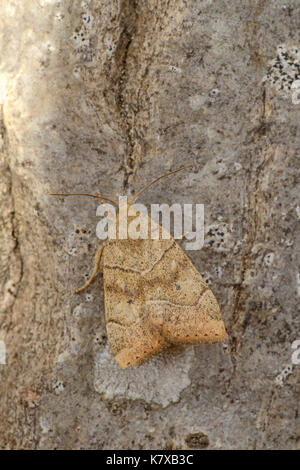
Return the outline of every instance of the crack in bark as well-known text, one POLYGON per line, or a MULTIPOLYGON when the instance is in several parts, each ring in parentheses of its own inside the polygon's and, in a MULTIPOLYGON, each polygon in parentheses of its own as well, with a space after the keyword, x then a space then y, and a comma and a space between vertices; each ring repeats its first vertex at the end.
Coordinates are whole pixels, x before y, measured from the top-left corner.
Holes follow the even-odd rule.
MULTIPOLYGON (((247 273, 251 267, 253 250, 257 238, 259 223, 259 204, 260 206, 259 196, 261 177, 266 165, 269 161, 272 155, 268 158, 266 158, 264 148, 261 149, 261 154, 263 154, 263 161, 259 164, 255 170, 255 183, 252 182, 253 168, 251 165, 250 172, 248 194, 248 202, 249 212, 248 210, 249 221, 247 233, 249 234, 248 241, 248 248, 246 252, 242 257, 241 280, 237 286, 237 291, 233 309, 232 322, 232 336, 230 341, 231 351, 233 353, 238 353, 240 346, 240 338, 242 335, 246 325, 246 317, 241 318, 241 314, 242 296, 247 273)), ((262 112, 259 126, 254 131, 254 133, 259 139, 266 136, 267 131, 266 118, 266 91, 263 87, 262 98, 262 112)))
MULTIPOLYGON (((267 390, 262 398, 261 405, 256 418, 256 425, 257 429, 261 431, 262 437, 259 448, 264 448, 265 442, 267 441, 266 437, 270 426, 269 419, 274 397, 276 396, 276 393, 274 387, 269 390, 267 390)), ((254 448, 257 448, 256 443, 256 439, 254 443, 254 448)))
POLYGON ((122 3, 118 21, 122 31, 119 37, 115 55, 118 74, 114 81, 115 83, 114 93, 118 113, 121 119, 121 125, 126 144, 126 153, 119 168, 124 174, 122 186, 124 193, 128 192, 131 178, 135 175, 146 150, 146 143, 143 138, 145 118, 142 115, 142 125, 138 128, 137 124, 140 111, 147 114, 151 94, 148 90, 151 86, 147 78, 156 53, 155 48, 156 40, 159 40, 166 17, 171 19, 180 8, 186 9, 188 5, 184 2, 158 2, 156 10, 136 0, 129 0, 122 3), (149 49, 149 44, 154 36, 155 40, 149 49), (135 86, 130 88, 130 80, 135 86), (133 61, 136 67, 132 67, 133 61), (147 44, 144 49, 143 44, 147 44))
POLYGON ((125 94, 127 84, 129 79, 128 72, 128 64, 129 50, 136 32, 137 14, 137 4, 136 0, 129 0, 129 2, 124 2, 122 6, 123 7, 120 16, 120 22, 123 21, 124 23, 122 32, 120 36, 117 48, 116 55, 118 57, 120 72, 117 82, 116 97, 116 101, 120 116, 127 144, 127 155, 125 155, 121 168, 124 172, 123 189, 125 192, 128 188, 129 177, 134 173, 134 168, 135 164, 133 156, 134 150, 134 139, 133 139, 130 112, 134 114, 134 111, 131 103, 127 101, 125 94))
POLYGON ((1 124, 0 133, 3 140, 3 147, 2 152, 4 157, 3 159, 8 178, 8 189, 6 199, 8 202, 10 199, 11 209, 9 213, 9 221, 11 225, 11 232, 10 237, 14 243, 11 253, 15 253, 15 263, 19 262, 19 269, 17 273, 12 270, 16 267, 14 265, 10 271, 9 264, 7 267, 10 272, 10 279, 6 282, 6 286, 11 280, 12 286, 7 288, 7 293, 10 294, 10 300, 6 306, 5 303, 5 294, 3 295, 4 301, 0 312, 3 314, 12 309, 17 297, 20 288, 24 273, 24 264, 21 253, 18 229, 18 223, 16 215, 16 207, 14 193, 14 175, 10 164, 9 155, 9 142, 6 127, 4 121, 3 111, 1 108, 0 119, 1 124))

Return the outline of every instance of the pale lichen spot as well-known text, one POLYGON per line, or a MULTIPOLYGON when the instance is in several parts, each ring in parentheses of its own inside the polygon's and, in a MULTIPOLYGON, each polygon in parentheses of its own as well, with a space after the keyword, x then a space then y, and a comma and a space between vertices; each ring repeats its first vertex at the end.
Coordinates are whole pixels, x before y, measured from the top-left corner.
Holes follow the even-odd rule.
POLYGON ((181 74, 182 72, 181 68, 177 67, 173 65, 170 65, 168 68, 168 70, 174 73, 176 73, 181 74))
POLYGON ((267 253, 264 258, 264 261, 267 266, 269 266, 273 263, 275 254, 271 252, 269 253, 267 253))
POLYGON ((292 103, 296 105, 300 103, 300 47, 294 46, 288 46, 284 44, 280 44, 277 48, 277 54, 275 58, 269 62, 269 65, 267 73, 263 79, 263 83, 268 83, 276 90, 287 97, 290 96, 292 100, 292 103))

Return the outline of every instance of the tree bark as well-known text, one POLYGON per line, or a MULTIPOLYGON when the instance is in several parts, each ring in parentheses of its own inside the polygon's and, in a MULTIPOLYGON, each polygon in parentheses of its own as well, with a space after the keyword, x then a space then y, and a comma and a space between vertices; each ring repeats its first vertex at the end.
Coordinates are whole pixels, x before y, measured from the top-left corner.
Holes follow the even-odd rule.
POLYGON ((0 447, 11 449, 123 449, 248 448, 294 449, 299 447, 297 396, 299 366, 292 359, 292 343, 300 337, 297 315, 300 285, 297 261, 299 236, 296 231, 300 216, 296 170, 299 166, 299 105, 297 101, 297 66, 300 72, 297 29, 300 6, 292 0, 283 5, 265 1, 155 0, 144 1, 124 0, 40 0, 35 2, 7 0, 0 5, 1 23, 0 47, 1 151, 0 338, 2 350, 0 369, 0 447), (119 369, 110 352, 105 331, 102 275, 84 292, 76 296, 71 292, 84 283, 91 270, 98 243, 96 236, 96 201, 83 198, 52 198, 49 192, 100 192, 109 197, 133 193, 160 174, 195 161, 196 167, 159 183, 141 196, 140 203, 203 203, 205 207, 205 244, 202 250, 188 253, 211 287, 220 304, 228 335, 227 344, 190 346, 152 358, 139 368, 119 369), (287 63, 278 47, 283 45, 287 63))

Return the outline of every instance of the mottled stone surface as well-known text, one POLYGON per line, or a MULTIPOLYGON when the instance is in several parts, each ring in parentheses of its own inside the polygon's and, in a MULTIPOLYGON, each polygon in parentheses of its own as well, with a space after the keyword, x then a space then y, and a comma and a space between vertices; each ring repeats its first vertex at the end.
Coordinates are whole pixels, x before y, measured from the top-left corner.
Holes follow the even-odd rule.
POLYGON ((1 103, 0 258, 0 323, 1 358, 0 371, 0 448, 98 448, 102 449, 231 448, 299 449, 298 395, 300 367, 292 358, 294 340, 300 339, 298 306, 300 293, 299 256, 299 123, 300 119, 298 62, 300 5, 297 0, 275 1, 150 0, 146 1, 71 0, 7 1, 0 4, 0 99, 1 103), (82 198, 50 198, 48 192, 97 191, 112 197, 134 191, 159 174, 194 161, 196 167, 155 185, 139 199, 145 203, 205 203, 206 236, 204 249, 188 253, 213 290, 220 304, 229 337, 226 344, 196 346, 153 359, 137 370, 119 371, 110 356, 105 333, 102 276, 85 292, 75 297, 71 292, 82 284, 90 271, 96 247, 96 201, 82 198))

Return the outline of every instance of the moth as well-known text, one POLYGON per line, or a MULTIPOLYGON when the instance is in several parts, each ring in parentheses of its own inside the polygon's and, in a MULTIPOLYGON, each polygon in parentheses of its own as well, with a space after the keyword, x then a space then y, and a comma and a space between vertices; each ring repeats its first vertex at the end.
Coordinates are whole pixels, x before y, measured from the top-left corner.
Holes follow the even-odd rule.
MULTIPOLYGON (((159 226, 159 239, 107 239, 96 252, 94 268, 88 281, 74 292, 79 293, 88 287, 100 270, 100 263, 103 258, 103 271, 106 329, 112 353, 122 369, 131 366, 138 366, 148 358, 166 348, 178 344, 222 341, 227 337, 219 306, 214 295, 187 255, 174 238, 164 239, 163 228, 159 226)), ((189 165, 172 171, 158 177, 128 199, 127 212, 141 194, 158 180, 194 165, 189 165)), ((118 206, 118 202, 99 194, 77 193, 66 194, 53 192, 52 196, 88 196, 112 203, 118 206)))

